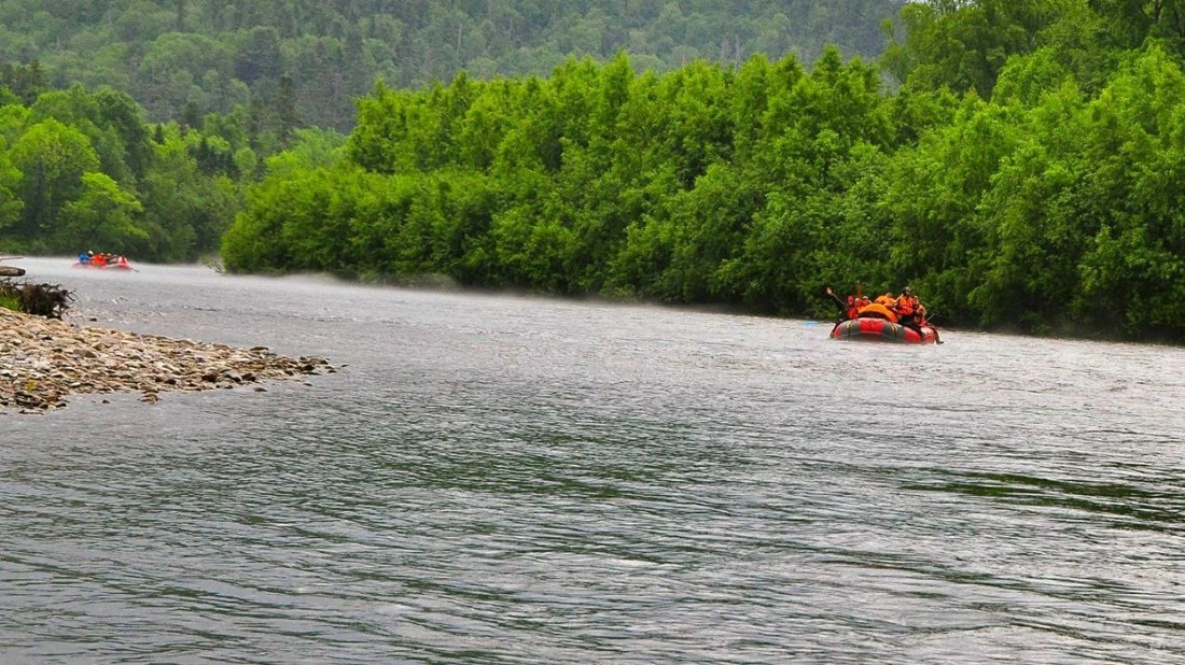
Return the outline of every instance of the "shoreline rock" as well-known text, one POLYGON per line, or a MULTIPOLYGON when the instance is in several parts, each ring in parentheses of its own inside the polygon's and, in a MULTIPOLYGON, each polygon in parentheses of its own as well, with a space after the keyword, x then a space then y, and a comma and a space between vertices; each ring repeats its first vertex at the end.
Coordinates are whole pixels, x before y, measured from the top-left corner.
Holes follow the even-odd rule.
POLYGON ((0 308, 0 416, 13 409, 23 413, 40 413, 66 406, 68 396, 74 395, 141 392, 141 402, 156 403, 164 392, 191 392, 233 388, 255 383, 257 391, 265 391, 260 382, 288 380, 337 371, 327 360, 316 357, 289 358, 272 352, 265 347, 237 348, 225 345, 80 326, 0 308))

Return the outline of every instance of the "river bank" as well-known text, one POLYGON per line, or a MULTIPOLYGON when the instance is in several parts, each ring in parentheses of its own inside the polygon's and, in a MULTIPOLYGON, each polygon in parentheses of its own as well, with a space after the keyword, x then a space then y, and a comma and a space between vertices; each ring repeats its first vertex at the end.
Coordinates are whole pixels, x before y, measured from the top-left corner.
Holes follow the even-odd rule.
POLYGON ((81 326, 0 308, 0 415, 16 409, 24 413, 40 413, 65 406, 70 395, 139 392, 141 401, 156 403, 165 392, 228 389, 253 384, 256 391, 265 391, 262 382, 296 379, 337 370, 325 359, 314 357, 292 358, 273 353, 263 346, 244 349, 217 344, 81 326))

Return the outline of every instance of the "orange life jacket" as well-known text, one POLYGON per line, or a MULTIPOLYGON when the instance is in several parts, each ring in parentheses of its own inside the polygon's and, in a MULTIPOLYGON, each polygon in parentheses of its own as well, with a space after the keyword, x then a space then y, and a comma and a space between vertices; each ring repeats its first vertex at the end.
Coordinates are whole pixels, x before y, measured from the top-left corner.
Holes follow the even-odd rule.
POLYGON ((914 308, 915 298, 902 294, 897 300, 895 309, 900 316, 909 316, 913 314, 915 310, 914 308))

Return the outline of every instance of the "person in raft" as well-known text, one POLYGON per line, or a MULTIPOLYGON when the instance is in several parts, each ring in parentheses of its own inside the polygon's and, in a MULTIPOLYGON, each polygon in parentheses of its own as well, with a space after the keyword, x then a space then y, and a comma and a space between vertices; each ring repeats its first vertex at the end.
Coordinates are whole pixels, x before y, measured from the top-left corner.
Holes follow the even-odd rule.
POLYGON ((846 319, 853 319, 857 318, 857 314, 860 306, 856 297, 852 295, 848 295, 845 301, 835 294, 832 288, 828 286, 826 292, 836 303, 840 310, 842 316, 846 319))
POLYGON ((78 256, 78 263, 83 265, 90 264, 93 252, 81 252, 78 256))
POLYGON ((896 300, 892 308, 897 315, 899 323, 920 332, 920 326, 917 315, 917 307, 921 305, 913 294, 911 287, 907 286, 896 300))
MULTIPOLYGON (((921 326, 928 325, 926 318, 926 309, 919 299, 913 292, 911 287, 906 286, 901 295, 897 300, 893 309, 897 314, 900 323, 911 328, 922 335, 921 326)), ((935 328, 935 342, 941 343, 935 328)))

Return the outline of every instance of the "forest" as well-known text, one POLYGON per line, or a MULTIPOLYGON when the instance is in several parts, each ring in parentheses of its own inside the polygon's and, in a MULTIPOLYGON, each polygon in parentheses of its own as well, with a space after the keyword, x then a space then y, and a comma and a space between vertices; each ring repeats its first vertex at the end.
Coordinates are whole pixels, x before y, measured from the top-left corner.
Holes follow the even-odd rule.
POLYGON ((223 257, 231 270, 315 270, 367 276, 445 276, 464 285, 731 307, 775 315, 828 315, 825 285, 881 291, 912 285, 943 324, 1041 333, 1180 340, 1185 332, 1185 211, 1179 174, 1185 173, 1185 76, 1181 64, 1185 22, 1171 3, 1087 2, 1072 0, 934 0, 903 7, 886 51, 877 59, 846 58, 829 48, 808 67, 795 57, 750 57, 738 66, 701 60, 662 74, 638 68, 626 54, 603 63, 571 60, 548 76, 479 81, 461 74, 448 84, 406 91, 380 85, 363 101, 342 162, 336 167, 292 170, 252 188, 244 211, 223 240, 223 257))
POLYGON ((636 66, 664 72, 698 59, 737 63, 758 52, 780 56, 791 51, 809 63, 830 43, 849 54, 874 57, 884 49, 883 21, 894 16, 905 0, 672 0, 666 3, 631 0, 57 0, 0 0, 0 62, 27 64, 37 60, 52 88, 63 89, 77 83, 93 90, 106 85, 129 94, 145 107, 149 121, 163 122, 275 103, 286 77, 294 94, 296 116, 309 125, 349 132, 356 114, 351 100, 366 94, 377 78, 394 88, 414 89, 450 79, 463 70, 475 78, 547 74, 570 57, 604 60, 628 50, 636 66))
POLYGON ((658 72, 704 57, 734 64, 759 48, 779 53, 792 50, 812 59, 831 41, 857 53, 877 54, 885 44, 879 24, 901 7, 901 0, 800 0, 736 4, 702 0, 657 4, 626 0, 563 2, 528 0, 445 1, 323 0, 0 0, 0 253, 72 253, 93 245, 152 261, 188 261, 218 253, 221 236, 245 200, 246 190, 264 174, 323 163, 342 145, 357 116, 356 99, 369 93, 377 80, 400 89, 423 89, 469 68, 465 76, 490 78, 535 73, 543 75, 570 58, 605 58, 629 48, 635 61, 658 72), (714 27, 728 24, 727 35, 714 27))
POLYGON ((277 162, 274 172, 302 157, 306 166, 331 163, 330 155, 344 145, 345 137, 333 131, 268 121, 282 116, 271 114, 254 116, 242 109, 227 115, 211 114, 193 121, 149 124, 143 109, 129 94, 104 87, 92 93, 77 84, 65 90, 51 90, 38 83, 40 74, 33 66, 0 65, 0 253, 71 255, 88 249, 118 253, 149 261, 183 262, 217 255, 222 236, 244 204, 246 189, 267 171, 269 159, 277 162))
POLYGON ((811 59, 793 52, 690 59, 675 66, 650 67, 650 54, 568 57, 547 72, 489 76, 461 69, 448 79, 406 86, 380 75, 356 103, 348 136, 301 122, 298 87, 285 72, 282 95, 156 123, 129 93, 42 84, 43 64, 0 67, 8 98, 0 110, 0 251, 76 250, 82 233, 103 242, 139 243, 146 257, 186 260, 219 242, 225 267, 236 272, 322 271, 357 278, 717 306, 770 315, 821 317, 835 314, 823 287, 896 291, 911 284, 941 325, 1098 337, 1185 340, 1185 219, 1179 175, 1185 172, 1185 5, 1119 0, 933 0, 905 4, 885 29, 881 53, 866 58, 829 45, 811 59))

